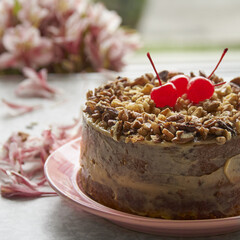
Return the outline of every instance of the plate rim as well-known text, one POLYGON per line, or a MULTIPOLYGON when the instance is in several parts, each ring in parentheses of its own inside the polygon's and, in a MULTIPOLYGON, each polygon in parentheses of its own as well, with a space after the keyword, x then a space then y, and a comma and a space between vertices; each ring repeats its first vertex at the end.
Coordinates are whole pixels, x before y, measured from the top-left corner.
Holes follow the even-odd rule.
MULTIPOLYGON (((228 223, 238 221, 240 220, 240 215, 226 218, 207 219, 187 220, 182 220, 164 219, 145 217, 123 212, 118 210, 113 209, 103 205, 95 201, 89 197, 79 188, 76 190, 76 183, 72 183, 76 181, 76 174, 79 170, 80 166, 77 166, 78 161, 75 163, 73 172, 75 176, 71 176, 71 182, 74 190, 79 196, 79 192, 81 192, 80 199, 76 200, 65 194, 56 185, 51 177, 51 174, 49 174, 49 163, 54 160, 56 153, 60 152, 64 149, 69 147, 74 144, 81 141, 81 137, 68 142, 50 154, 47 159, 44 165, 44 173, 49 184, 57 194, 79 207, 86 211, 91 213, 113 221, 125 222, 120 220, 126 219, 131 222, 144 223, 144 226, 149 225, 168 225, 168 228, 175 228, 177 224, 180 228, 184 226, 185 229, 188 229, 193 226, 196 228, 198 226, 200 230, 205 223, 208 227, 210 223, 212 225, 217 224, 219 225, 228 223), (87 197, 91 201, 85 201, 87 197), (82 199, 82 195, 84 195, 84 199, 82 199)), ((79 152, 80 150, 80 143, 79 146, 79 152)))

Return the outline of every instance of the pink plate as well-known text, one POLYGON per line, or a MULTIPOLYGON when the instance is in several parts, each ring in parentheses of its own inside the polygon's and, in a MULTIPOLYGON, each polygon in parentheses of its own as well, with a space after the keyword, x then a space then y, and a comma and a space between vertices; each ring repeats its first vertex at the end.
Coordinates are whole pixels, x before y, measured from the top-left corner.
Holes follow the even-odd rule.
POLYGON ((112 209, 102 205, 89 198, 77 185, 77 173, 79 170, 80 140, 79 138, 63 146, 50 155, 45 164, 45 173, 51 187, 62 197, 69 202, 75 207, 109 220, 119 225, 136 231, 167 236, 209 236, 222 234, 240 230, 240 216, 234 217, 218 219, 200 220, 171 220, 157 219, 133 215, 112 209))

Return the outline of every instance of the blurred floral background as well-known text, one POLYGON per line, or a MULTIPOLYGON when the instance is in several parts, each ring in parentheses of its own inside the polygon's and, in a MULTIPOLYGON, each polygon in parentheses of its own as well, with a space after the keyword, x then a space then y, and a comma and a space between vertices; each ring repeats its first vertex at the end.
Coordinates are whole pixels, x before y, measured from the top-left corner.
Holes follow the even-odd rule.
POLYGON ((240 6, 240 1, 236 0, 231 0, 227 1, 223 0, 197 0, 193 1, 185 0, 177 1, 179 0, 146 0, 133 0, 129 1, 125 0, 102 0, 108 8, 116 10, 123 17, 123 23, 129 26, 137 28, 141 35, 145 48, 151 49, 159 51, 186 50, 194 51, 201 50, 210 50, 228 47, 232 49, 240 49, 240 31, 238 27, 240 24, 240 16, 239 12, 240 6))
POLYGON ((116 11, 122 18, 122 25, 127 26, 133 28, 137 28, 138 26, 139 21, 141 18, 145 8, 147 0, 103 0, 101 1, 94 1, 97 2, 101 2, 106 5, 108 9, 116 11))
POLYGON ((137 35, 134 30, 120 27, 122 19, 115 11, 109 11, 102 3, 96 3, 86 0, 0 0, 0 70, 4 73, 16 73, 26 66, 34 69, 47 68, 49 72, 68 73, 86 71, 99 71, 103 69, 120 70, 124 64, 124 56, 128 53, 134 51, 140 47, 140 42, 137 35))
POLYGON ((92 0, 10 0, 0 0, 0 73, 20 73, 23 67, 30 67, 37 70, 45 67, 50 72, 64 73, 100 71, 106 69, 120 71, 125 64, 125 58, 130 53, 137 52, 144 53, 148 51, 192 51, 222 49, 226 47, 233 49, 240 49, 240 32, 238 28, 240 21, 240 16, 238 11, 240 4, 239 0, 231 0, 227 1, 221 0, 197 0, 193 1, 185 0, 174 0, 170 1, 164 0, 92 0))

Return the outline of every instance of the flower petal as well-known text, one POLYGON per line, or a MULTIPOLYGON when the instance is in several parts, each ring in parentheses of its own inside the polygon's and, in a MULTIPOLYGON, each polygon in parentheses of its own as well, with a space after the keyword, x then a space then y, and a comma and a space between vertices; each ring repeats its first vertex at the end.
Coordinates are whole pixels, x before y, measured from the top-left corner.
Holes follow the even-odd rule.
POLYGON ((14 133, 3 146, 4 154, 0 158, 0 181, 2 181, 1 192, 2 196, 8 198, 19 197, 23 198, 30 197, 36 197, 57 195, 56 193, 43 191, 40 189, 45 188, 46 179, 43 170, 44 164, 49 154, 64 144, 80 136, 81 130, 80 119, 75 119, 73 124, 62 126, 55 126, 55 129, 44 130, 41 137, 34 137, 24 133, 14 133), (40 179, 38 178, 40 173, 40 179))
POLYGON ((49 98, 53 98, 59 91, 56 89, 50 86, 47 81, 47 70, 43 69, 38 73, 34 70, 30 68, 25 67, 23 70, 24 75, 28 78, 26 79, 19 84, 15 90, 15 94, 19 97, 34 97, 49 98))

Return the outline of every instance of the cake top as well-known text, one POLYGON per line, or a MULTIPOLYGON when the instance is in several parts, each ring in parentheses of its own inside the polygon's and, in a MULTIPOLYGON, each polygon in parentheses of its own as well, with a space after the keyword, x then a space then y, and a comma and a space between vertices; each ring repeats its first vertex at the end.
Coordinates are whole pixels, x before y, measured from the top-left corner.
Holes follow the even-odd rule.
MULTIPOLYGON (((239 103, 240 89, 240 78, 234 78, 231 82, 215 87, 212 97, 198 103, 195 103, 188 99, 187 94, 178 97, 174 107, 157 107, 150 95, 152 89, 159 86, 159 81, 155 78, 153 74, 146 74, 132 81, 127 78, 119 77, 114 81, 103 86, 96 88, 95 91, 88 91, 85 112, 92 120, 96 124, 100 127, 110 132, 110 133, 115 140, 119 140, 123 136, 126 142, 148 141, 157 142, 170 142, 178 144, 215 139, 218 144, 223 144, 231 138, 240 134, 240 107, 239 103)), ((167 84, 169 80, 180 73, 165 71, 159 73, 162 85, 167 84)), ((223 79, 213 75, 210 79, 214 85, 223 82, 223 79)), ((204 73, 200 71, 200 76, 206 77, 204 73)), ((188 77, 193 78, 195 74, 191 73, 188 77)))

